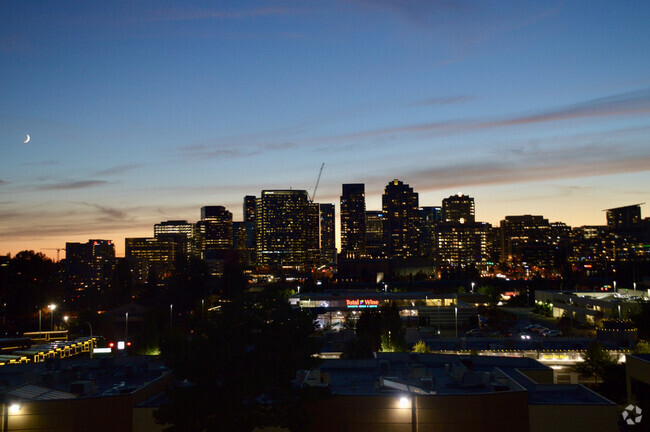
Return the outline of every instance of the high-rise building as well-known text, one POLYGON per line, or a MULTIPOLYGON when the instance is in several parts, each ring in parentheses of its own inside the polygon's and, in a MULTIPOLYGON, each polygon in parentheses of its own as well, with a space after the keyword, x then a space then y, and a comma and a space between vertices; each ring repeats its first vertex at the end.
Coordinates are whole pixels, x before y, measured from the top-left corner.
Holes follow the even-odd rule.
POLYGON ((256 222, 257 241, 256 245, 257 265, 275 267, 308 267, 317 264, 319 246, 319 214, 318 204, 309 203, 307 192, 303 190, 263 190, 257 201, 256 222))
POLYGON ((110 284, 116 264, 114 243, 110 240, 92 239, 85 243, 66 243, 66 251, 65 270, 66 278, 73 289, 78 290, 84 290, 88 288, 103 290, 110 284))
POLYGON ((475 223, 475 208, 474 199, 466 195, 459 194, 443 199, 442 204, 442 218, 445 222, 468 223, 475 223))
POLYGON ((490 258, 490 250, 491 246, 490 241, 492 228, 490 224, 478 222, 472 223, 442 222, 435 226, 436 233, 438 265, 442 268, 447 268, 459 270, 463 270, 469 267, 487 266, 490 258))
POLYGON ((633 205, 609 209, 606 210, 607 224, 610 229, 617 230, 631 230, 637 227, 641 221, 641 208, 640 210, 641 203, 633 205))
POLYGON ((335 209, 334 204, 328 204, 319 204, 320 216, 320 261, 322 265, 336 264, 335 225, 335 209))
POLYGON ((196 224, 199 238, 200 250, 204 255, 206 250, 216 250, 229 249, 233 248, 233 238, 232 213, 221 206, 206 206, 201 208, 201 220, 196 224))
POLYGON ((244 197, 243 208, 244 222, 255 222, 256 206, 256 197, 254 196, 248 195, 244 197))
POLYGON ((414 257, 419 256, 420 250, 419 244, 420 238, 420 221, 418 196, 409 185, 395 179, 388 184, 382 197, 383 211, 386 215, 385 236, 385 242, 387 246, 387 252, 390 257, 414 257))
POLYGON ((155 238, 125 238, 125 259, 132 265, 135 272, 136 280, 145 281, 154 274, 160 281, 170 276, 175 262, 178 255, 184 253, 183 246, 183 242, 179 242, 177 236, 162 236, 155 238))
POLYGON ((366 232, 365 203, 365 184, 343 184, 340 200, 341 252, 344 257, 356 259, 365 255, 366 244, 365 243, 366 232))
POLYGON ((255 229, 256 229, 255 219, 256 209, 256 197, 249 195, 244 197, 243 212, 244 216, 245 236, 246 249, 253 251, 255 249, 256 235, 255 229))
POLYGON ((371 258, 386 258, 386 247, 384 233, 385 229, 386 219, 382 211, 366 211, 366 255, 371 258))
POLYGON ((553 249, 551 235, 551 226, 547 220, 541 216, 525 215, 519 216, 507 216, 500 222, 501 244, 501 260, 545 267, 552 265, 553 249))
POLYGON ((435 226, 442 221, 442 210, 440 206, 426 206, 420 208, 420 218, 421 236, 420 241, 421 255, 428 257, 434 257, 436 249, 435 232, 435 226))
POLYGON ((197 229, 195 224, 189 223, 185 220, 169 220, 154 225, 154 237, 158 238, 162 236, 174 236, 178 238, 177 241, 183 244, 182 248, 188 257, 201 255, 197 243, 197 229))

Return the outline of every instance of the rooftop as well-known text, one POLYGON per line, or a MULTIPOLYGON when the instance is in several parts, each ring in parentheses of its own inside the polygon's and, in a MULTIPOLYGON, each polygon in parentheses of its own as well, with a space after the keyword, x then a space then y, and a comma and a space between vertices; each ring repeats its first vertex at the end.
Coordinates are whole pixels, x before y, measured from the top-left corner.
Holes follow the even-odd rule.
POLYGON ((502 392, 527 392, 530 404, 598 404, 609 405, 613 403, 581 385, 568 385, 540 384, 530 377, 537 377, 542 381, 552 380, 552 370, 533 359, 528 358, 473 356, 463 356, 439 354, 393 353, 377 353, 376 359, 354 360, 325 360, 321 366, 321 372, 329 375, 329 384, 333 394, 346 395, 388 395, 394 393, 406 392, 435 395, 466 395, 502 392))
POLYGON ((74 358, 34 363, 5 365, 0 370, 0 391, 22 399, 36 400, 45 399, 62 399, 103 396, 130 393, 141 388, 170 371, 156 357, 141 356, 128 357, 80 358, 74 358))

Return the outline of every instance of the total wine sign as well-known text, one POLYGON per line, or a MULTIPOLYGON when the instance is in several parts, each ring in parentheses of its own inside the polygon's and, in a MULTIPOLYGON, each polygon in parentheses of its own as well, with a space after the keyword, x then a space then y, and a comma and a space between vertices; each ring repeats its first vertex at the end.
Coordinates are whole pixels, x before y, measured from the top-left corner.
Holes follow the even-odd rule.
POLYGON ((347 308, 378 308, 379 304, 379 300, 365 299, 347 299, 346 304, 347 308))

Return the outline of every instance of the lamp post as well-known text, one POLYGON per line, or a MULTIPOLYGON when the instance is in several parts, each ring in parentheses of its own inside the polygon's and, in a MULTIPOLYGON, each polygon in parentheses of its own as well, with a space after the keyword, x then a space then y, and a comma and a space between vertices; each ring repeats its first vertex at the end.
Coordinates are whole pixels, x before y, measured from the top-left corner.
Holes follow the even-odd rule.
POLYGON ((399 407, 405 409, 411 407, 411 428, 412 432, 417 432, 417 425, 416 402, 416 398, 417 396, 414 392, 409 394, 410 397, 404 396, 400 397, 399 402, 399 407))
POLYGON ((475 282, 471 282, 471 293, 474 293, 475 282))
POLYGON ((129 314, 127 311, 125 314, 125 346, 128 346, 128 320, 129 314))
POLYGON ((456 305, 454 309, 455 309, 455 337, 458 338, 458 306, 456 305))
POLYGON ((56 309, 56 305, 54 304, 49 304, 48 307, 50 309, 51 313, 51 331, 53 331, 53 318, 54 310, 56 309))
POLYGON ((5 400, 3 404, 4 405, 3 420, 3 432, 8 432, 9 420, 9 415, 15 415, 19 413, 21 409, 21 405, 17 403, 10 403, 5 400))
POLYGON ((173 326, 173 304, 170 304, 170 330, 173 326))

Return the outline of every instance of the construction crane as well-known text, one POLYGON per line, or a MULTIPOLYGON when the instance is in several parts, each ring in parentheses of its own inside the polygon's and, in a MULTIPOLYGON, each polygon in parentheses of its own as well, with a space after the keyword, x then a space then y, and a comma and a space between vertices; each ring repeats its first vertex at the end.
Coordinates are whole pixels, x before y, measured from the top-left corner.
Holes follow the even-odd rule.
POLYGON ((60 261, 59 257, 60 253, 61 250, 65 251, 67 249, 63 248, 41 248, 41 250, 56 250, 57 252, 57 257, 56 261, 58 262, 60 261))
POLYGON ((323 162, 320 168, 316 183, 312 194, 310 199, 310 203, 313 203, 317 189, 319 184, 323 169, 324 165, 324 162, 323 162))

